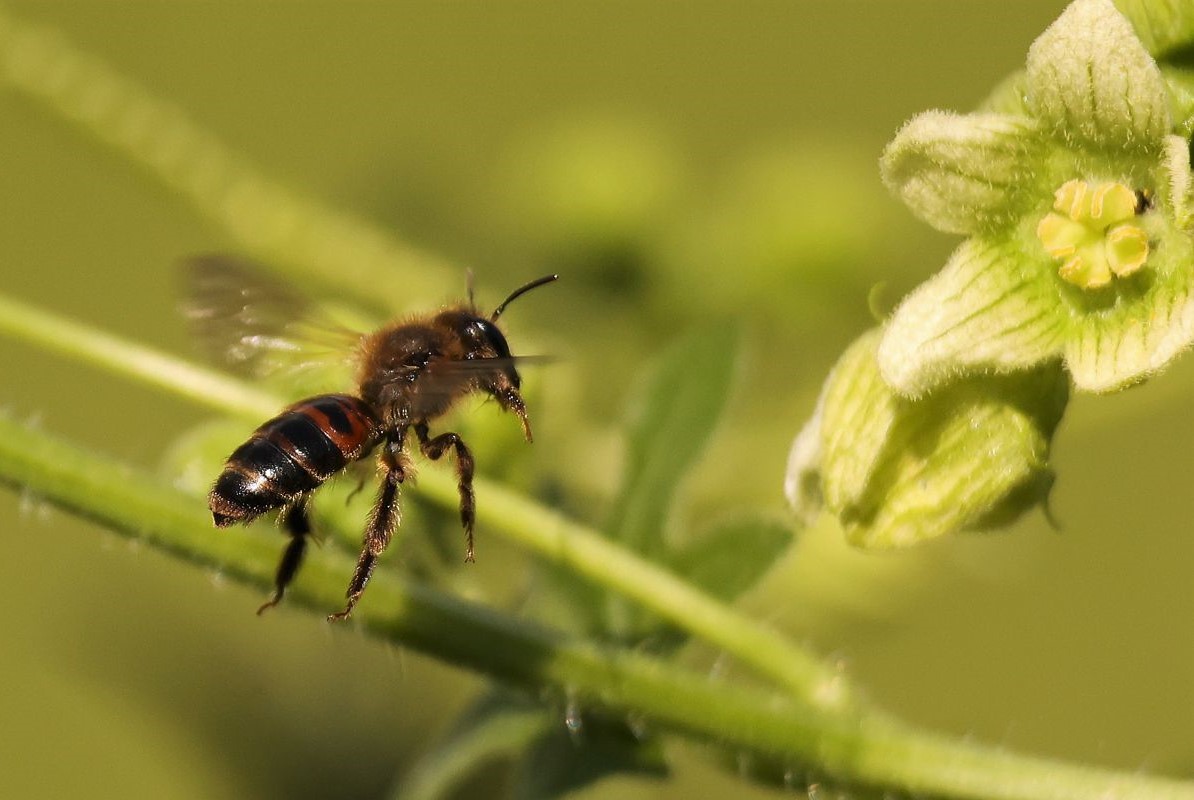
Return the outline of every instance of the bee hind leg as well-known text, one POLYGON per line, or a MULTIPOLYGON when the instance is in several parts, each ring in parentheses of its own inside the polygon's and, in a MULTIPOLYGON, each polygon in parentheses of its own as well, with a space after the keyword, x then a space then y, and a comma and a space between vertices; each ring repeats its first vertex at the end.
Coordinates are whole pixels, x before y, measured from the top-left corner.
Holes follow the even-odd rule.
POLYGON ((275 588, 269 600, 260 606, 257 611, 258 616, 275 606, 281 601, 287 587, 297 573, 305 553, 310 527, 306 497, 283 509, 279 521, 291 538, 279 562, 275 577, 275 588))
POLYGON ((450 432, 429 439, 427 424, 415 425, 415 431, 419 439, 421 451, 428 459, 437 460, 442 457, 449 447, 454 449, 456 457, 456 469, 460 499, 460 515, 467 539, 466 562, 474 562, 475 498, 473 488, 473 479, 475 468, 475 462, 469 449, 456 433, 450 432))
POLYGON ((387 442, 381 458, 385 473, 363 540, 362 549, 346 594, 347 602, 343 610, 328 616, 328 621, 342 621, 350 616, 372 575, 378 559, 388 545, 398 524, 400 515, 399 488, 405 477, 401 451, 403 436, 395 435, 387 442))

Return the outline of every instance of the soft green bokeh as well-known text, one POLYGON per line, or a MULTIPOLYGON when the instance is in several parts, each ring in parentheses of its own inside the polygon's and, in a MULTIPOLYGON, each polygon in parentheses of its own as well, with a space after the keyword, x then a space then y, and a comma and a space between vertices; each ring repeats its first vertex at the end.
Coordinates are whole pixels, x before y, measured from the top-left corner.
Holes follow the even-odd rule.
MULTIPOLYGON (((877 155, 903 121, 925 107, 970 108, 1023 59, 1027 46, 1065 4, 1040 0, 696 3, 108 3, 8 2, 11 13, 47 25, 184 110, 270 177, 372 219, 462 267, 458 281, 393 303, 420 308, 463 294, 465 265, 477 271, 479 300, 492 304, 519 281, 558 268, 565 279, 515 305, 506 318, 516 350, 559 355, 559 363, 537 368, 533 448, 489 405, 468 409, 479 467, 597 521, 618 484, 620 413, 639 366, 676 336, 711 316, 743 320, 746 361, 724 425, 685 490, 683 516, 712 519, 749 507, 778 511, 786 451, 839 352, 871 322, 866 291, 877 283, 882 311, 936 269, 957 242, 926 229, 881 188, 877 155), (567 204, 557 197, 568 174, 594 194, 567 204)), ((1158 381, 1112 398, 1075 400, 1054 443, 1056 532, 1037 514, 1003 534, 956 538, 889 557, 850 552, 828 522, 812 528, 745 604, 843 663, 880 704, 917 722, 1018 749, 1176 775, 1194 775, 1194 447, 1189 357, 1158 381)), ((0 494, 0 600, 8 613, 0 617, 0 796, 377 797, 447 729, 479 681, 283 609, 260 620, 251 614, 261 598, 7 492, 0 494)), ((175 262, 186 255, 229 247, 230 239, 126 162, 25 98, 0 89, 0 289, 171 351, 193 352, 176 314, 175 262)), ((141 464, 153 464, 207 412, 6 340, 0 342, 5 407, 46 427, 141 464)), ((534 593, 524 558, 478 533, 478 564, 458 571, 459 530, 427 509, 413 513, 388 562, 446 574, 460 592, 510 605, 534 593)), ((586 798, 768 796, 714 770, 685 748, 672 786, 621 778, 585 791, 586 798)), ((501 777, 494 771, 472 785, 481 792, 501 777)))

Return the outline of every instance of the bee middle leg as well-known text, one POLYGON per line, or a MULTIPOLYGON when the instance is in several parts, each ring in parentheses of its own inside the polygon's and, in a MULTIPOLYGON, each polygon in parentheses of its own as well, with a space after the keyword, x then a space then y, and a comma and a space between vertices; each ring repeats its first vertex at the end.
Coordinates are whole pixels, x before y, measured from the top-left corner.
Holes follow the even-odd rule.
POLYGON ((403 435, 399 434, 388 439, 380 458, 385 471, 381 487, 364 535, 362 549, 346 594, 347 602, 343 610, 328 616, 328 621, 339 621, 348 619, 371 577, 378 559, 391 540, 400 519, 399 488, 405 477, 405 468, 402 455, 403 435))
POLYGON ((456 433, 448 432, 430 439, 426 423, 413 426, 420 443, 421 452, 429 459, 434 460, 440 459, 449 447, 454 448, 456 457, 456 469, 460 499, 460 515, 467 539, 466 562, 474 562, 475 498, 473 488, 473 479, 475 468, 475 462, 468 448, 456 433))
POLYGON ((303 497, 282 511, 280 522, 282 526, 291 537, 278 565, 275 577, 275 588, 269 600, 260 606, 256 613, 260 615, 280 602, 288 585, 293 579, 301 565, 306 548, 307 538, 311 530, 307 506, 307 498, 303 497))

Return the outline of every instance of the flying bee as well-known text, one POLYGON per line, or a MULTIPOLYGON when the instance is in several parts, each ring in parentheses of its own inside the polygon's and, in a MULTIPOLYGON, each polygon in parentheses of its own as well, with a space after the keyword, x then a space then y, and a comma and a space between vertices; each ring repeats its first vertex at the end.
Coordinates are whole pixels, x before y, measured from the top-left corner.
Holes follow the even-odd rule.
POLYGON ((532 435, 516 365, 498 321, 507 306, 522 294, 559 278, 553 273, 517 288, 486 317, 477 311, 470 282, 467 301, 391 323, 370 334, 358 334, 324 323, 309 325, 313 316, 303 298, 228 257, 207 256, 187 262, 190 300, 185 310, 200 335, 230 364, 254 375, 276 370, 278 354, 302 353, 318 331, 350 344, 348 354, 356 369, 356 394, 321 394, 293 404, 262 425, 229 456, 207 499, 216 527, 250 522, 268 511, 279 510, 280 523, 291 538, 278 564, 272 597, 257 610, 259 614, 278 603, 301 564, 311 529, 308 512, 310 497, 319 486, 378 449, 381 486, 365 529, 361 551, 347 590, 345 609, 329 616, 332 621, 350 616, 399 522, 399 488, 412 471, 406 449, 411 431, 421 453, 433 461, 454 453, 461 521, 466 535, 466 561, 473 561, 475 502, 472 484, 475 464, 472 453, 456 432, 432 435, 429 426, 467 395, 480 392, 493 398, 502 409, 517 415, 528 443, 532 435))

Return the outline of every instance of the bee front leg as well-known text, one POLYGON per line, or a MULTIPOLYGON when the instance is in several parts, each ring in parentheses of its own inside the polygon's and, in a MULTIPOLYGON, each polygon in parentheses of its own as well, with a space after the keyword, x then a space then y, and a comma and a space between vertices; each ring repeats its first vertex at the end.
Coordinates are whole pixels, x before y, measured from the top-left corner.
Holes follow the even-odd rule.
POLYGON ((257 614, 262 615, 266 610, 275 606, 280 602, 287 587, 296 574, 300 566, 306 549, 307 537, 310 532, 310 523, 307 510, 307 497, 304 496, 281 512, 280 524, 292 538, 284 552, 277 568, 275 579, 275 588, 270 599, 258 608, 257 614))
POLYGON ((467 539, 466 562, 474 562, 474 542, 475 500, 473 486, 475 463, 471 453, 458 434, 451 432, 445 433, 433 438, 429 438, 427 425, 422 423, 415 426, 415 431, 419 439, 421 451, 430 460, 438 460, 450 446, 455 449, 456 467, 460 500, 460 515, 467 539))
POLYGON ((400 519, 399 488, 405 477, 402 452, 404 433, 400 432, 389 436, 381 456, 382 465, 385 471, 381 487, 364 535, 362 549, 346 594, 347 604, 342 611, 329 615, 328 621, 341 621, 349 617, 370 579, 379 557, 389 544, 400 519))

